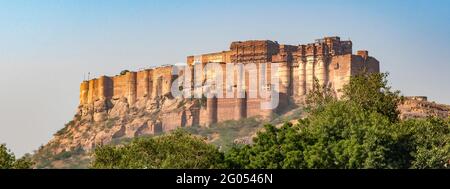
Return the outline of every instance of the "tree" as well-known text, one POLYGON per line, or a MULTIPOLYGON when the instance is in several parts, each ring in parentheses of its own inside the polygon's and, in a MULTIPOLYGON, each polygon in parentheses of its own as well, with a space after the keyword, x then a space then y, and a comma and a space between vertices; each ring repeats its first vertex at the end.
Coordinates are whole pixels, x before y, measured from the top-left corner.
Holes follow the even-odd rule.
POLYGON ((322 86, 315 79, 313 88, 309 93, 306 100, 310 114, 296 125, 287 123, 280 128, 267 124, 264 131, 258 133, 253 145, 248 146, 236 146, 225 155, 226 164, 232 168, 450 168, 450 119, 446 120, 431 118, 423 120, 415 120, 399 121, 397 106, 402 99, 398 91, 392 91, 387 84, 387 74, 372 74, 364 73, 350 79, 349 83, 343 87, 343 98, 339 100, 335 98, 328 87, 322 86))
POLYGON ((5 144, 0 144, 0 169, 30 169, 34 165, 32 161, 31 160, 31 156, 28 154, 17 160, 15 159, 15 155, 8 149, 7 148, 5 144))
POLYGON ((306 103, 306 107, 307 111, 319 111, 326 105, 337 100, 336 95, 330 86, 326 85, 322 85, 320 84, 318 79, 314 77, 313 83, 313 87, 312 88, 308 93, 305 100, 306 103))
POLYGON ((156 137, 147 137, 134 139, 131 143, 119 146, 105 146, 97 148, 94 153, 94 160, 92 164, 92 168, 105 168, 109 169, 124 168, 148 169, 169 168, 223 168, 223 155, 215 146, 208 144, 202 139, 191 135, 185 131, 177 130, 172 133, 156 137))
POLYGON ((322 111, 315 111, 295 125, 287 123, 280 128, 270 125, 265 125, 265 130, 258 133, 253 145, 247 146, 236 146, 225 155, 225 159, 229 168, 267 168, 271 169, 286 168, 292 169, 305 168, 334 168, 338 169, 361 168, 405 169, 410 168, 449 168, 450 154, 450 122, 436 118, 432 118, 421 120, 409 120, 401 122, 391 122, 388 117, 374 111, 370 112, 350 101, 338 101, 325 105, 322 111))
POLYGON ((397 108, 399 103, 402 99, 399 91, 392 91, 391 87, 388 84, 387 78, 388 74, 386 73, 365 73, 355 76, 351 77, 349 83, 343 87, 343 99, 351 101, 362 107, 365 111, 374 111, 386 116, 392 121, 394 122, 398 121, 399 112, 397 108))
POLYGON ((25 154, 24 156, 20 158, 15 161, 13 166, 15 170, 16 169, 31 169, 34 165, 34 163, 33 163, 31 154, 25 154))
POLYGON ((128 70, 122 70, 120 73, 120 75, 125 75, 129 72, 131 71, 128 70))
POLYGON ((409 153, 412 158, 410 164, 411 168, 417 168, 421 169, 430 168, 450 168, 450 119, 446 121, 438 118, 431 118, 425 119, 412 119, 396 124, 397 132, 397 137, 402 137, 404 141, 409 141, 400 147, 398 150, 405 149, 409 149, 409 153))
POLYGON ((390 133, 391 127, 389 120, 380 114, 373 112, 367 112, 353 103, 341 101, 331 103, 324 107, 323 111, 318 112, 314 112, 307 118, 301 121, 296 125, 286 124, 280 128, 268 125, 264 132, 260 132, 254 140, 254 145, 250 147, 235 147, 226 157, 228 164, 235 168, 391 168, 393 165, 387 156, 390 151, 392 144, 390 133))
POLYGON ((13 153, 8 149, 7 149, 5 144, 0 144, 0 169, 9 169, 13 168, 14 160, 15 162, 15 157, 13 153))
POLYGON ((242 146, 235 146, 228 151, 225 155, 228 168, 235 168, 258 169, 267 168, 271 169, 290 168, 302 168, 296 164, 294 166, 292 162, 299 158, 298 154, 302 152, 299 143, 301 140, 300 136, 297 131, 298 127, 293 127, 291 123, 285 123, 280 129, 272 125, 268 124, 264 126, 265 130, 258 133, 256 138, 254 138, 254 145, 250 146, 246 145, 242 146))

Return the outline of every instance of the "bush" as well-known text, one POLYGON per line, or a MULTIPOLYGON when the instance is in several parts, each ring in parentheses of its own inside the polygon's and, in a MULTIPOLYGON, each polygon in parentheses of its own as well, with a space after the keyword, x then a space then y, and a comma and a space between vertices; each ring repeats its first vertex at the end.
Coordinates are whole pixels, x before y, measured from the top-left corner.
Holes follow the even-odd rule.
POLYGON ((449 168, 450 154, 450 122, 436 118, 429 118, 424 120, 416 119, 407 120, 396 125, 398 132, 397 137, 409 142, 395 150, 409 149, 409 154, 411 158, 410 166, 413 168, 425 169, 432 168, 449 168))
POLYGON ((0 169, 28 169, 32 168, 33 164, 33 163, 31 160, 30 155, 26 155, 23 157, 17 160, 16 159, 14 154, 8 149, 7 148, 5 144, 0 144, 0 169))
POLYGON ((128 70, 124 70, 120 72, 120 75, 125 75, 129 72, 131 71, 128 70))
POLYGON ((364 74, 352 77, 351 78, 349 84, 345 85, 343 89, 343 99, 351 101, 362 107, 365 111, 374 111, 388 117, 390 121, 394 122, 398 121, 399 113, 397 107, 402 98, 399 91, 393 91, 389 85, 387 79, 388 73, 375 73, 371 74, 365 73, 364 74))
POLYGON ((209 144, 197 137, 192 136, 185 131, 177 130, 172 133, 156 137, 145 137, 134 139, 131 143, 120 146, 104 146, 95 149, 93 156, 92 168, 98 168, 117 169, 126 168, 145 169, 150 168, 154 169, 163 168, 191 168, 195 169, 200 168, 223 168, 223 154, 218 151, 217 147, 209 144))
POLYGON ((265 131, 259 133, 254 140, 254 145, 248 146, 235 146, 224 156, 228 166, 232 168, 380 168, 449 168, 450 158, 450 121, 436 118, 431 118, 424 120, 415 120, 399 121, 397 105, 402 99, 398 91, 393 91, 387 85, 386 74, 364 74, 359 76, 352 77, 349 84, 344 87, 342 100, 333 99, 329 94, 327 89, 319 86, 316 91, 310 94, 308 103, 311 107, 307 118, 300 120, 297 125, 286 124, 279 129, 271 125, 266 125, 265 131))
POLYGON ((5 144, 0 144, 0 169, 8 169, 12 168, 15 160, 15 157, 13 153, 8 149, 7 149, 5 144))
POLYGON ((259 132, 254 141, 254 145, 248 146, 236 146, 226 153, 225 159, 229 168, 246 168, 255 169, 267 168, 271 169, 288 168, 332 168, 341 169, 364 168, 400 169, 413 168, 448 168, 450 159, 450 127, 449 122, 436 118, 432 118, 425 120, 411 120, 403 122, 391 122, 389 118, 376 112, 369 112, 354 103, 341 101, 329 104, 320 112, 315 112, 295 126, 287 122, 281 129, 271 125, 265 125, 265 131, 259 132))
POLYGON ((75 122, 73 120, 65 124, 65 126, 61 129, 57 131, 54 135, 55 136, 61 136, 65 134, 66 134, 69 129, 70 126, 74 125, 75 122))
POLYGON ((235 147, 226 157, 230 166, 236 168, 381 168, 390 166, 389 161, 385 158, 391 144, 389 133, 390 125, 389 120, 376 113, 367 113, 359 107, 350 103, 344 102, 336 102, 324 107, 324 110, 319 113, 315 113, 296 125, 288 123, 284 124, 281 128, 277 128, 271 125, 265 125, 265 132, 260 132, 254 140, 254 145, 250 147, 238 148, 235 147))

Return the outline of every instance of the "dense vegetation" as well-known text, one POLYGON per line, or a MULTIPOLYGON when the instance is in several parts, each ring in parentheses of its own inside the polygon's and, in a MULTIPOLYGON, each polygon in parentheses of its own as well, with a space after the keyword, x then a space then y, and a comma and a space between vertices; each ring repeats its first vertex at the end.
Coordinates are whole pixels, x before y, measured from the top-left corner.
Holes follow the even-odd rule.
POLYGON ((151 169, 166 168, 174 169, 179 168, 224 168, 223 163, 223 155, 214 145, 205 143, 203 139, 193 136, 185 131, 179 130, 166 135, 154 137, 145 137, 136 139, 128 144, 120 146, 105 146, 96 148, 94 155, 95 159, 92 164, 92 168, 132 168, 136 169, 151 168, 151 169))
POLYGON ((265 125, 265 131, 258 133, 253 146, 238 146, 226 153, 226 160, 231 168, 445 168, 449 166, 450 154, 450 121, 436 118, 430 118, 423 120, 412 120, 402 121, 398 120, 397 104, 402 100, 398 91, 392 91, 387 84, 386 74, 365 74, 351 78, 349 84, 344 87, 342 100, 335 99, 328 89, 316 84, 313 91, 308 98, 310 114, 307 118, 300 120, 297 125, 286 124, 279 128, 269 125, 265 125))
POLYGON ((207 143, 202 139, 181 131, 157 137, 136 139, 129 144, 97 148, 94 153, 93 168, 270 168, 419 168, 448 168, 450 157, 450 119, 444 120, 436 118, 420 119, 413 119, 402 121, 398 119, 397 105, 402 99, 397 91, 392 91, 387 84, 386 74, 364 74, 352 78, 344 88, 342 100, 337 100, 328 88, 315 84, 314 90, 308 97, 308 116, 294 125, 287 123, 280 127, 268 124, 253 140, 253 145, 237 145, 228 150, 219 151, 217 147, 207 143))
POLYGON ((0 169, 28 169, 32 167, 33 165, 32 161, 30 160, 31 158, 29 154, 27 154, 21 158, 17 159, 16 158, 14 154, 8 149, 7 148, 5 144, 0 144, 0 169))
POLYGON ((69 151, 64 151, 55 154, 52 150, 55 144, 51 144, 50 146, 42 146, 37 150, 34 153, 32 157, 32 161, 36 163, 34 168, 41 169, 52 169, 56 168, 63 169, 83 169, 87 168, 90 162, 90 158, 89 154, 80 147, 75 148, 69 151))
POLYGON ((447 167, 450 159, 450 122, 432 118, 425 120, 409 120, 404 122, 394 123, 390 122, 388 118, 374 112, 367 112, 360 107, 348 102, 336 102, 329 105, 322 111, 313 114, 296 125, 286 124, 279 129, 271 125, 266 125, 264 132, 260 132, 255 139, 255 145, 236 147, 226 153, 226 159, 231 168, 443 168, 447 167))

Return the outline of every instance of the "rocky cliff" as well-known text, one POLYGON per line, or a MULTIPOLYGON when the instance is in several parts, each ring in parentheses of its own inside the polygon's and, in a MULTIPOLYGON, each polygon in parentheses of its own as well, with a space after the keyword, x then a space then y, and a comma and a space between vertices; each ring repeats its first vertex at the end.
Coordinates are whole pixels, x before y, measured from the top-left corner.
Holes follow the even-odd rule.
POLYGON ((46 158, 60 155, 61 157, 56 159, 64 159, 64 156, 70 156, 74 153, 82 155, 90 151, 97 146, 116 142, 126 138, 131 138, 146 135, 153 135, 161 132, 161 119, 162 115, 178 112, 188 109, 194 106, 201 106, 200 100, 186 100, 174 99, 166 95, 150 100, 143 99, 136 101, 133 106, 129 104, 126 98, 122 98, 115 100, 109 100, 97 101, 91 105, 80 105, 74 118, 62 129, 56 133, 51 141, 37 151, 35 156, 40 164, 37 166, 48 167, 54 167, 55 165, 51 166, 46 164, 46 158))
MULTIPOLYGON (((118 144, 135 137, 157 135, 163 132, 163 122, 167 122, 167 115, 180 113, 190 109, 201 108, 205 106, 205 102, 201 99, 179 99, 173 98, 167 94, 155 99, 147 99, 143 98, 138 100, 131 106, 125 97, 115 100, 96 101, 93 105, 80 105, 74 118, 64 126, 65 127, 54 134, 54 138, 35 152, 34 159, 37 163, 37 168, 87 168, 90 161, 89 153, 97 146, 109 144, 118 144)), ((262 120, 257 118, 244 119, 239 121, 229 121, 216 124, 211 128, 204 127, 198 125, 183 127, 193 133, 206 137, 209 142, 222 146, 228 144, 247 142, 251 142, 251 137, 263 125, 262 120)), ((164 128, 164 132, 168 131, 176 128, 164 128)), ((176 122, 180 120, 173 120, 176 122)))
MULTIPOLYGON (((150 135, 156 135, 162 132, 162 117, 168 114, 172 114, 185 111, 194 108, 202 108, 205 103, 200 99, 176 99, 167 94, 152 100, 142 99, 138 100, 131 106, 125 98, 114 100, 96 101, 93 105, 87 106, 79 106, 76 114, 73 119, 62 129, 55 134, 53 139, 47 144, 36 151, 34 158, 39 168, 87 168, 89 164, 90 160, 89 154, 93 148, 100 145, 111 144, 117 144, 135 137, 150 135)), ((250 143, 253 135, 261 128, 263 124, 268 122, 278 125, 285 121, 289 121, 293 122, 303 116, 301 108, 292 110, 269 121, 263 121, 257 118, 245 119, 238 121, 228 121, 217 124, 209 128, 197 126, 184 127, 189 131, 202 136, 207 137, 208 141, 221 147, 225 147, 234 143, 250 143)), ((400 115, 402 119, 414 118, 424 118, 428 116, 446 117, 450 116, 450 106, 427 101, 425 97, 407 97, 402 104, 399 105, 400 115)))

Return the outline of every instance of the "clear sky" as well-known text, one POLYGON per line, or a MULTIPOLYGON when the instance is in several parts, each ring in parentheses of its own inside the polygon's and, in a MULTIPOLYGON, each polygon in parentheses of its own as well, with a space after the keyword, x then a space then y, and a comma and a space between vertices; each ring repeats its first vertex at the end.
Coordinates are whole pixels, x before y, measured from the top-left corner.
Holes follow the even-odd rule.
POLYGON ((5 143, 18 155, 32 151, 48 141, 56 131, 72 118, 78 105, 79 93, 79 84, 87 72, 91 72, 95 76, 116 74, 125 69, 134 70, 149 66, 184 62, 187 55, 197 54, 228 49, 231 41, 253 39, 269 39, 288 44, 296 44, 307 43, 325 36, 339 36, 344 39, 352 39, 354 46, 354 50, 365 49, 380 61, 382 71, 389 72, 391 85, 406 95, 425 95, 435 101, 450 104, 450 1, 401 0, 345 1, 338 0, 320 1, 266 1, 262 0, 218 1, 192 1, 182 0, 176 1, 73 0, 0 0, 0 143, 5 143))

